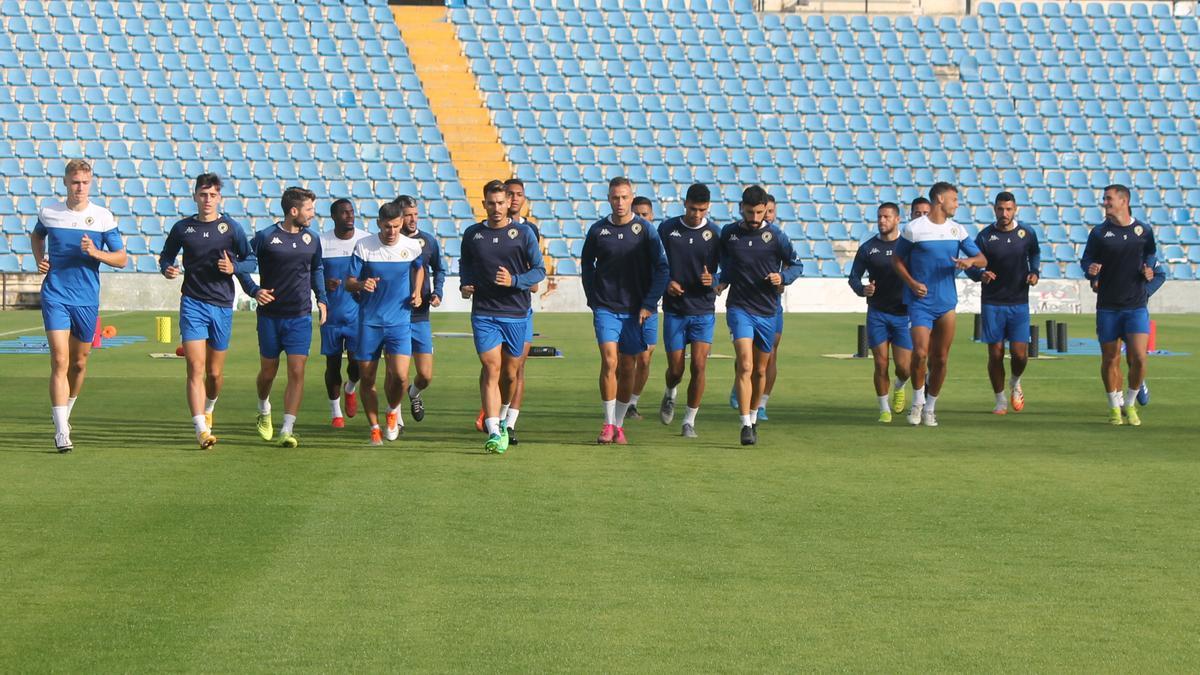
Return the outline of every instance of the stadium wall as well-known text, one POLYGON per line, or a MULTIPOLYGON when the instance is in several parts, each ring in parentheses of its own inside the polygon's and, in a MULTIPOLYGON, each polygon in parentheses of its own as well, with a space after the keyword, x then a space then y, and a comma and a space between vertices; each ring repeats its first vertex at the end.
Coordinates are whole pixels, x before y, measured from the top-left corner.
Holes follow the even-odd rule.
MULTIPOLYGON (((112 311, 118 310, 177 311, 180 282, 154 275, 107 273, 102 275, 101 308, 112 311)), ((854 295, 845 279, 837 278, 798 279, 785 293, 785 307, 788 312, 815 313, 819 312, 852 313, 865 311, 864 300, 854 295)), ((1095 296, 1084 280, 1044 280, 1031 291, 1031 310, 1035 313, 1095 313, 1095 296)), ((562 312, 587 312, 580 276, 554 276, 544 283, 534 302, 535 311, 562 312)), ((1150 308, 1153 313, 1200 313, 1200 281, 1168 281, 1151 300, 1150 308)), ((960 278, 958 285, 960 301, 958 311, 979 312, 979 284, 960 278)), ((450 290, 458 287, 458 277, 447 277, 445 284, 447 296, 438 311, 464 312, 470 310, 469 302, 450 290)), ((250 299, 238 290, 238 308, 250 308, 250 299)), ((722 297, 718 305, 719 312, 724 310, 722 297)), ((37 275, 21 275, 35 279, 37 275)))

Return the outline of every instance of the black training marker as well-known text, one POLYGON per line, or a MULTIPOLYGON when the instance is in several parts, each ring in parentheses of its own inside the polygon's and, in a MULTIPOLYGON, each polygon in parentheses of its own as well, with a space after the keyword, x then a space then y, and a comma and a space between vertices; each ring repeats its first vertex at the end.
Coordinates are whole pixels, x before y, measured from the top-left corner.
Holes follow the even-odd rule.
POLYGON ((1057 332, 1056 340, 1057 346, 1057 351, 1060 353, 1068 353, 1069 342, 1067 325, 1064 321, 1056 324, 1057 332))
POLYGON ((865 325, 861 324, 857 326, 857 341, 855 357, 858 358, 866 358, 868 354, 868 345, 867 334, 865 325))
POLYGON ((1028 349, 1028 357, 1036 359, 1039 354, 1039 327, 1036 323, 1030 324, 1030 337, 1028 349))

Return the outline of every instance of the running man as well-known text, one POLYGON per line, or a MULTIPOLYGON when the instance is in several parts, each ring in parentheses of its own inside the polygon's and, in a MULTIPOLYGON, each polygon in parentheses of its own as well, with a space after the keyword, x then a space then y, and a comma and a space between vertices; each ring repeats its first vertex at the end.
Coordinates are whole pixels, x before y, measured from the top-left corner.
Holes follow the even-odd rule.
POLYGON ((1156 243, 1152 228, 1132 217, 1129 188, 1115 183, 1105 188, 1103 195, 1105 221, 1093 229, 1088 238, 1080 264, 1088 279, 1092 281, 1097 293, 1096 325, 1101 348, 1101 376, 1107 393, 1110 411, 1109 422, 1113 425, 1122 425, 1122 411, 1130 426, 1140 426, 1141 422, 1137 409, 1137 397, 1146 375, 1149 331, 1148 295, 1147 286, 1153 281, 1156 262, 1156 243), (1120 374, 1120 339, 1125 340, 1129 370, 1127 387, 1122 400, 1120 374))
POLYGON ((484 185, 482 202, 488 219, 470 226, 464 233, 460 261, 460 293, 472 302, 471 320, 475 346, 482 366, 480 381, 481 402, 485 411, 486 453, 504 453, 509 445, 508 424, 515 421, 511 404, 515 393, 520 369, 528 350, 530 314, 530 289, 545 278, 544 264, 535 234, 530 228, 513 222, 508 216, 510 199, 503 183, 497 180, 484 185))
MULTIPOLYGON (((633 392, 630 398, 630 405, 625 417, 637 420, 644 419, 637 407, 638 403, 648 381, 652 357, 658 341, 659 325, 657 309, 654 314, 643 323, 643 338, 646 342, 647 348, 636 360, 633 392)), ((655 222, 655 217, 652 200, 641 195, 634 198, 632 207, 635 214, 653 227, 655 222)))
POLYGON ((280 200, 284 219, 256 233, 250 244, 257 259, 260 281, 256 284, 247 272, 238 276, 246 293, 257 300, 257 327, 260 356, 260 368, 256 380, 258 400, 257 430, 263 441, 271 441, 275 434, 271 414, 270 393, 279 367, 281 351, 287 355, 287 384, 285 389, 283 422, 277 441, 279 447, 294 448, 299 444, 294 427, 303 394, 305 368, 312 340, 312 294, 316 295, 320 326, 326 323, 328 302, 321 259, 322 255, 320 237, 309 229, 315 218, 315 194, 301 187, 288 187, 280 200))
MULTIPOLYGON (((774 341, 767 365, 766 382, 763 394, 757 405, 757 420, 762 421, 768 420, 767 411, 767 404, 777 378, 778 370, 778 355, 784 329, 784 306, 781 300, 777 311, 774 341)), ((777 220, 777 202, 773 195, 767 194, 767 213, 764 221, 782 231, 777 220)), ((730 407, 736 410, 739 406, 737 398, 737 386, 735 381, 730 393, 730 407)))
POLYGON ((605 417, 598 444, 625 444, 627 440, 623 428, 623 422, 631 402, 635 381, 637 357, 646 351, 645 322, 654 316, 668 281, 669 267, 656 229, 632 211, 633 185, 626 177, 616 177, 609 182, 608 199, 613 213, 591 225, 586 235, 581 257, 581 278, 588 306, 592 309, 594 328, 601 358, 599 386, 605 417))
POLYGON ((359 294, 360 306, 356 358, 359 362, 360 389, 370 428, 369 445, 382 446, 384 435, 388 441, 395 441, 403 431, 402 407, 412 346, 411 309, 421 305, 424 280, 422 249, 420 242, 403 234, 403 209, 397 200, 381 205, 378 214, 378 233, 364 238, 356 245, 345 283, 347 290, 359 294), (377 369, 381 355, 385 361, 384 392, 388 407, 385 428, 381 433, 378 414, 377 369))
POLYGON ((929 194, 931 212, 905 225, 896 244, 893 262, 896 272, 905 285, 904 301, 908 308, 913 349, 910 370, 912 376, 914 395, 908 418, 910 425, 937 426, 936 403, 947 374, 948 358, 956 327, 957 290, 955 284, 955 271, 987 266, 987 261, 970 238, 966 229, 951 218, 958 208, 958 190, 947 182, 933 184, 929 194), (928 370, 928 397, 925 391, 928 370), (960 252, 968 257, 957 257, 960 252))
POLYGON ((903 297, 904 286, 894 270, 892 259, 899 234, 898 227, 900 215, 899 205, 887 201, 877 208, 877 223, 878 233, 860 244, 849 274, 849 284, 856 294, 867 299, 867 337, 874 361, 874 385, 879 407, 879 423, 891 423, 893 414, 903 412, 905 401, 905 386, 909 378, 912 345, 908 312, 903 297), (889 347, 894 364, 895 382, 889 380, 889 347), (861 284, 864 273, 868 275, 868 285, 861 284))
MULTIPOLYGON (((518 373, 515 393, 513 395, 507 412, 504 416, 506 429, 510 445, 520 444, 515 428, 523 403, 525 388, 525 369, 528 352, 534 336, 533 310, 531 306, 529 318, 526 350, 518 373)), ((528 210, 524 182, 519 178, 511 177, 504 184, 510 200, 508 215, 514 223, 524 225, 530 228, 539 244, 540 251, 541 239, 540 230, 531 216, 522 215, 528 210)), ((538 292, 540 284, 534 284, 529 288, 531 297, 538 292)), ((482 430, 483 416, 482 409, 477 426, 482 430)))
POLYGON ((41 307, 51 362, 49 389, 57 452, 64 453, 72 451, 70 416, 85 379, 87 363, 96 329, 100 294, 99 264, 122 269, 127 263, 128 257, 112 213, 99 205, 90 202, 89 196, 93 181, 92 167, 86 160, 74 159, 66 164, 63 181, 67 194, 66 201, 49 201, 39 210, 38 219, 31 236, 31 248, 40 274, 44 275, 41 287, 41 307))
POLYGON ((729 286, 729 295, 726 303, 727 319, 735 351, 735 379, 741 426, 741 445, 757 444, 757 407, 751 403, 760 401, 765 388, 767 367, 777 331, 777 319, 782 290, 802 275, 802 264, 786 235, 766 221, 768 194, 759 186, 752 186, 744 190, 740 205, 741 219, 723 227, 720 237, 720 287, 729 286))
POLYGON ((415 366, 415 375, 407 390, 410 401, 410 411, 415 421, 420 422, 424 419, 425 409, 421 393, 430 386, 434 375, 433 336, 429 312, 430 308, 441 306, 446 271, 437 237, 418 229, 418 206, 415 199, 404 194, 393 201, 400 207, 402 223, 401 234, 417 243, 421 249, 422 283, 414 287, 420 290, 421 302, 412 309, 410 318, 412 338, 411 360, 415 366))
POLYGON ((371 233, 355 228, 356 216, 354 206, 349 199, 338 199, 329 207, 334 228, 321 234, 322 264, 328 301, 329 314, 325 323, 321 328, 321 353, 325 358, 324 380, 331 413, 331 425, 335 428, 344 428, 345 424, 340 400, 345 393, 345 417, 353 418, 357 411, 357 387, 359 380, 359 367, 355 355, 358 330, 359 298, 345 288, 344 281, 347 277, 353 253, 358 242, 371 233), (348 353, 346 379, 344 386, 341 376, 342 353, 348 353))
POLYGON ((187 374, 185 389, 197 441, 201 449, 211 448, 218 440, 212 432, 214 409, 223 384, 223 369, 231 337, 235 289, 234 274, 251 272, 257 267, 245 232, 240 224, 220 211, 222 180, 214 173, 203 173, 196 177, 193 198, 197 207, 196 214, 178 221, 170 230, 159 257, 159 271, 169 280, 183 275, 179 320, 187 374), (176 258, 181 251, 187 268, 178 268, 176 258))
POLYGON ((1024 410, 1024 398, 1020 380, 1027 366, 1030 333, 1029 288, 1037 285, 1040 275, 1040 252, 1038 239, 1035 231, 1016 222, 1017 204, 1011 192, 999 192, 994 201, 995 221, 976 236, 976 246, 987 259, 986 270, 971 269, 966 272, 971 279, 982 282, 981 312, 983 340, 988 346, 988 373, 995 397, 994 415, 1007 415, 1010 400, 1014 412, 1024 410), (1005 384, 1004 344, 1007 339, 1010 347, 1011 371, 1008 398, 1004 394, 1005 384))
POLYGON ((720 230, 707 217, 712 195, 706 185, 697 183, 689 187, 685 196, 683 215, 665 220, 658 228, 659 238, 664 248, 670 271, 670 279, 663 300, 663 339, 667 353, 666 389, 660 405, 660 421, 667 426, 673 421, 678 386, 683 379, 685 364, 685 348, 691 348, 691 379, 687 390, 686 413, 680 432, 683 437, 693 438, 697 436, 695 424, 706 383, 706 366, 711 347, 715 322, 716 277, 720 260, 719 242, 720 230))

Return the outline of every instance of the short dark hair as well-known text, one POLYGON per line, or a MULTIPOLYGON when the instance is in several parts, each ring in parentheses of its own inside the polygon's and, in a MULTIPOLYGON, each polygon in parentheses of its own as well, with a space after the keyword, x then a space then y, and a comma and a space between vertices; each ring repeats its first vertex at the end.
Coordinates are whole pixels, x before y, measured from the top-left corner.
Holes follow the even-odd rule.
POLYGON ((929 194, 929 198, 931 202, 936 202, 941 195, 948 192, 953 192, 957 193, 957 189, 951 184, 947 182, 936 182, 931 188, 929 194))
POLYGON ((294 186, 286 188, 281 199, 281 205, 284 215, 288 214, 292 208, 299 208, 305 201, 315 201, 315 193, 305 188, 294 186))
POLYGON ((512 186, 519 186, 523 188, 525 187, 523 180, 517 177, 513 177, 504 181, 504 185, 506 188, 512 186))
POLYGON ((332 217, 336 212, 340 206, 345 205, 349 205, 353 210, 353 205, 350 199, 344 198, 339 198, 332 203, 330 207, 330 216, 332 217))
POLYGON ((1128 202, 1131 198, 1131 193, 1128 187, 1122 184, 1112 184, 1104 187, 1104 192, 1112 191, 1119 195, 1123 196, 1128 202))
POLYGON ((997 205, 1010 202, 1016 204, 1016 197, 1010 191, 1001 191, 996 196, 994 200, 994 204, 997 205))
POLYGON ((892 210, 898 215, 900 214, 900 210, 898 204, 891 202, 885 202, 880 204, 877 211, 892 210))
POLYGON ((762 187, 754 185, 745 189, 741 198, 741 205, 750 206, 766 205, 768 202, 768 195, 762 187))
POLYGON ((642 196, 638 196, 633 199, 631 206, 648 206, 653 208, 653 203, 649 198, 642 196))
POLYGON ((910 205, 910 209, 915 209, 919 205, 931 205, 931 202, 927 198, 919 196, 911 201, 910 205))
POLYGON ((506 192, 506 187, 505 183, 499 180, 490 180, 483 188, 483 195, 486 199, 487 196, 496 192, 506 192))
POLYGON ((397 205, 400 209, 415 208, 417 204, 416 200, 412 197, 408 195, 400 195, 393 200, 392 203, 397 205))
POLYGON ((386 202, 379 207, 378 216, 378 220, 382 223, 394 220, 402 215, 402 208, 397 202, 397 201, 386 202))
POLYGON ((700 183, 695 183, 688 188, 685 197, 685 201, 695 204, 706 204, 711 202, 711 192, 707 185, 700 183))
POLYGON ((772 194, 768 193, 766 197, 768 203, 776 203, 776 199, 772 194))
POLYGON ((632 182, 626 177, 622 176, 618 176, 611 179, 608 186, 609 190, 619 186, 626 186, 632 188, 632 182))
POLYGON ((196 178, 194 192, 198 192, 211 187, 215 187, 220 192, 223 185, 221 180, 217 174, 213 173, 201 173, 196 178))

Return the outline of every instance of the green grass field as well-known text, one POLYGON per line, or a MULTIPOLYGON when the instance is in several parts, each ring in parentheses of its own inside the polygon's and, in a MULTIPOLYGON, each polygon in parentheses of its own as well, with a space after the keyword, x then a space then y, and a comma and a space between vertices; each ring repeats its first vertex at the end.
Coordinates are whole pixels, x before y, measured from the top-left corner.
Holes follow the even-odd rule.
MULTIPOLYGON (((151 360, 146 353, 174 349, 151 342, 94 353, 86 386, 73 415, 75 453, 54 455, 46 389, 47 356, 0 356, 0 671, 731 671, 1196 671, 1200 664, 1200 459, 1191 390, 1200 374, 1196 357, 1151 358, 1152 401, 1139 428, 1109 428, 1096 356, 1033 362, 1025 378, 1027 411, 996 419, 984 369, 985 347, 969 342, 969 318, 962 323, 935 429, 876 425, 869 362, 821 359, 823 353, 853 351, 855 316, 789 315, 777 388, 757 448, 737 446, 737 417, 726 404, 733 362, 715 359, 695 441, 656 421, 663 362, 658 355, 644 401, 645 421, 627 423, 631 446, 595 447, 601 419, 590 317, 541 314, 538 343, 559 346, 566 358, 531 360, 520 444, 503 456, 485 456, 473 424, 478 366, 469 339, 438 339, 438 377, 426 396, 428 417, 382 449, 368 448, 362 414, 340 431, 329 429, 319 361, 311 362, 296 451, 260 443, 253 430, 256 353, 252 314, 239 314, 215 427, 222 441, 212 452, 197 451, 183 399, 183 360, 151 360)), ((1160 346, 1200 353, 1200 316, 1158 316, 1160 346)), ((0 313, 0 339, 40 333, 40 314, 0 313)), ((154 337, 153 313, 107 316, 123 333, 154 337)), ((435 330, 467 331, 466 316, 435 314, 435 330)), ((1069 317, 1073 337, 1092 335, 1091 316, 1069 317)), ((272 397, 279 426, 283 382, 272 397)), ((721 326, 715 352, 731 353, 721 326)))

